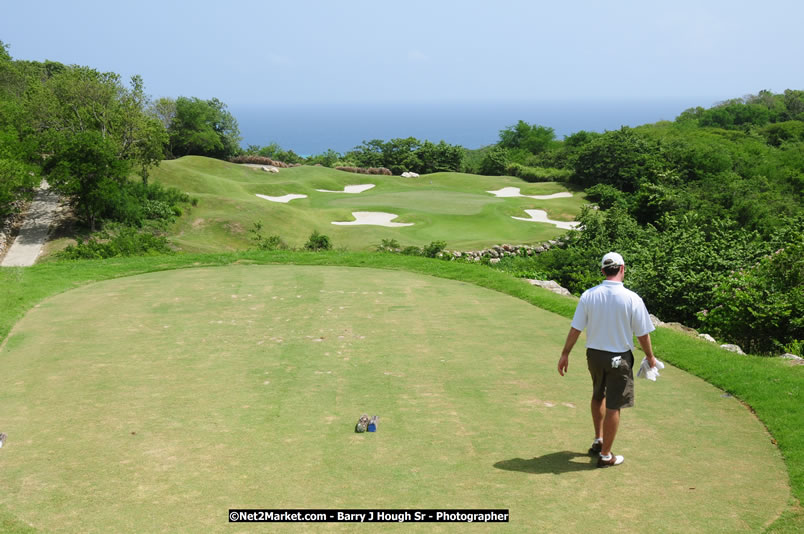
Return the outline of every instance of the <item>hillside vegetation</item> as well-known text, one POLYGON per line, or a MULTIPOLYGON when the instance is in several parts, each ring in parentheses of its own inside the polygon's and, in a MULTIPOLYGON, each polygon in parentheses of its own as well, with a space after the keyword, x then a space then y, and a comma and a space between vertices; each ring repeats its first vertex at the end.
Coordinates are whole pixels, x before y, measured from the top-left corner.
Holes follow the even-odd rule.
POLYGON ((802 354, 804 339, 804 209, 801 198, 804 181, 804 91, 786 91, 782 95, 767 92, 718 104, 709 109, 695 108, 682 113, 677 120, 601 133, 579 132, 557 142, 549 128, 521 123, 501 132, 499 144, 486 151, 479 170, 528 169, 534 175, 568 171, 570 183, 582 188, 600 209, 587 211, 579 217, 585 231, 573 233, 566 247, 534 257, 506 259, 498 267, 518 274, 551 278, 578 294, 598 280, 597 265, 602 254, 613 249, 624 254, 629 272, 626 282, 645 298, 649 309, 663 319, 702 328, 719 338, 739 343, 745 349, 757 353, 778 354, 785 351, 802 354))

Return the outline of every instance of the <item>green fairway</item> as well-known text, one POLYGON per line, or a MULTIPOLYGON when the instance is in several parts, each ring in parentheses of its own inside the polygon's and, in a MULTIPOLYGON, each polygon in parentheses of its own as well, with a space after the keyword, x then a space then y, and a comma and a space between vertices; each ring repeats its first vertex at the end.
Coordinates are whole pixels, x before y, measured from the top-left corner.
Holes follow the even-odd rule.
POLYGON ((421 246, 437 240, 446 241, 449 248, 460 250, 476 249, 500 243, 525 244, 539 243, 565 233, 551 224, 516 221, 513 216, 526 217, 524 209, 543 209, 553 220, 572 221, 584 203, 582 194, 576 193, 573 197, 544 200, 520 197, 499 198, 487 192, 509 187, 519 187, 524 195, 546 195, 566 191, 563 185, 554 183, 530 184, 513 177, 491 177, 454 173, 439 173, 412 179, 399 177, 358 175, 321 167, 306 166, 284 169, 275 175, 260 169, 198 157, 186 157, 178 160, 164 161, 151 175, 156 182, 177 187, 200 200, 174 227, 172 242, 184 251, 199 252, 242 249, 251 245, 249 232, 257 221, 263 221, 265 235, 278 234, 292 246, 301 247, 313 230, 330 235, 335 246, 355 250, 371 250, 384 239, 395 239, 402 244, 421 246), (353 221, 352 211, 390 212, 399 216, 395 222, 413 223, 413 227, 395 228, 376 226, 335 226, 332 221, 353 221), (375 184, 374 188, 358 194, 320 192, 316 189, 342 191, 346 185, 375 184), (272 202, 255 195, 277 197, 292 194, 304 194, 307 198, 292 200, 288 203, 272 202))
MULTIPOLYGON (((567 377, 559 378, 555 368, 569 320, 506 295, 465 283, 405 272, 341 267, 243 265, 153 273, 96 283, 45 300, 14 327, 0 353, 0 423, 11 439, 0 455, 4 486, 0 505, 20 521, 47 532, 173 532, 277 530, 276 526, 231 528, 226 513, 229 508, 509 508, 514 532, 755 532, 775 519, 787 505, 790 494, 783 462, 763 426, 736 400, 689 374, 668 366, 657 383, 638 382, 636 408, 625 411, 614 451, 627 457, 624 467, 598 471, 584 454, 592 436, 588 410, 589 380, 581 348, 574 351, 567 377), (381 416, 378 433, 354 435, 353 426, 361 412, 381 416)), ((286 531, 355 530, 354 525, 287 525, 286 531)), ((426 531, 489 530, 492 526, 428 525, 426 531)))

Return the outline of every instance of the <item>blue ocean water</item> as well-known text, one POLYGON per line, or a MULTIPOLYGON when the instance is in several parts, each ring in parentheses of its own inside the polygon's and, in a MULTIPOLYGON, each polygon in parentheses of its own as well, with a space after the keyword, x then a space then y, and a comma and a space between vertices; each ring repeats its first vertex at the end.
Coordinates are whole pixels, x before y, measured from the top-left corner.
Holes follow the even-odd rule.
POLYGON ((714 102, 704 99, 682 99, 601 101, 462 102, 384 103, 274 106, 230 106, 230 111, 238 121, 245 147, 250 144, 263 146, 274 142, 301 155, 319 154, 330 148, 342 153, 352 149, 366 140, 410 137, 437 142, 441 140, 473 149, 498 142, 499 130, 514 124, 519 120, 554 128, 558 139, 581 130, 600 132, 676 118, 683 110, 697 106, 710 107, 714 102))

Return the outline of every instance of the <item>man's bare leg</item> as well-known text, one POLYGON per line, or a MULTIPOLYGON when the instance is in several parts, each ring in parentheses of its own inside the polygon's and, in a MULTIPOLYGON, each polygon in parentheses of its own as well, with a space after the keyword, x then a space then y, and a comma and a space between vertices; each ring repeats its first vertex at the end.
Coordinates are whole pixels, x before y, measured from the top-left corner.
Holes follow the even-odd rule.
POLYGON ((595 438, 603 438, 603 423, 605 416, 605 411, 604 406, 605 398, 599 401, 598 401, 593 398, 591 401, 591 410, 595 434, 595 438))
POLYGON ((619 424, 620 410, 605 409, 605 418, 603 422, 603 444, 601 452, 601 456, 608 456, 611 452, 612 445, 616 436, 619 424))

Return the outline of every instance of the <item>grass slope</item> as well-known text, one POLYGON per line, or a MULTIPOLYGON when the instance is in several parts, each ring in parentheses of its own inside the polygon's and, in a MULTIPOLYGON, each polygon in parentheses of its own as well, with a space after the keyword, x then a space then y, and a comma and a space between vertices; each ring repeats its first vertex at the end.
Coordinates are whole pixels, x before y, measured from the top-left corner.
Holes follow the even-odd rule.
MULTIPOLYGON (((225 531, 228 507, 359 508, 364 507, 509 508, 513 515, 507 530, 564 532, 613 531, 627 524, 630 532, 654 532, 669 524, 683 532, 755 532, 781 512, 789 495, 783 463, 761 424, 738 402, 695 377, 668 367, 659 383, 639 383, 638 406, 627 413, 616 449, 630 459, 628 469, 598 471, 585 453, 591 434, 587 405, 588 376, 578 356, 566 378, 558 378, 554 365, 563 341, 566 319, 500 293, 472 285, 408 272, 346 267, 240 265, 154 273, 89 285, 43 301, 15 326, 1 353, 6 386, 0 392, 0 419, 17 441, 2 456, 5 488, 0 500, 10 511, 48 532, 162 531, 225 531), (608 484, 607 502, 625 503, 635 495, 650 496, 650 513, 634 517, 631 506, 594 506, 601 484, 608 484), (381 414, 380 433, 357 435, 351 429, 363 411, 381 414)), ((334 530, 351 531, 351 525, 337 525, 334 530)))
POLYGON ((469 250, 501 243, 527 244, 544 242, 565 232, 550 224, 515 221, 512 216, 526 217, 524 209, 545 209, 552 220, 570 221, 577 215, 584 202, 581 193, 569 198, 542 200, 523 198, 497 198, 486 191, 519 186, 523 195, 549 194, 566 191, 562 185, 554 183, 529 184, 517 178, 491 177, 454 173, 439 173, 412 179, 398 177, 357 175, 322 167, 306 166, 284 169, 277 174, 266 173, 260 169, 199 157, 186 157, 164 162, 152 174, 152 179, 165 185, 175 186, 199 199, 199 204, 176 224, 172 241, 185 252, 209 252, 247 248, 254 222, 263 221, 265 235, 278 234, 292 246, 301 247, 314 229, 330 236, 337 247, 353 250, 368 250, 379 244, 382 239, 395 239, 404 245, 424 245, 437 240, 446 241, 450 249, 469 250), (332 221, 353 221, 352 211, 378 211, 398 214, 397 222, 414 223, 414 226, 395 228, 372 226, 333 226, 332 221), (284 204, 260 199, 257 194, 272 196, 303 193, 309 197, 284 204), (346 185, 370 184, 377 186, 360 194, 324 193, 315 189, 342 191, 346 185))
MULTIPOLYGON (((95 281, 162 270, 241 263, 283 263, 361 266, 416 272, 467 282, 511 295, 566 317, 571 316, 575 302, 530 286, 501 273, 474 266, 391 255, 343 253, 316 254, 289 253, 252 253, 122 259, 100 262, 55 262, 26 269, 0 269, 0 295, 4 304, 0 309, 0 337, 5 337, 14 323, 29 309, 49 296, 95 281)), ((681 368, 689 370, 733 394, 750 405, 772 433, 786 462, 794 497, 786 513, 769 529, 773 532, 801 532, 804 520, 799 503, 804 487, 804 418, 802 414, 802 366, 792 367, 775 360, 733 355, 679 333, 661 329, 656 334, 656 344, 659 357, 681 368)), ((0 506, 0 525, 8 532, 30 532, 29 527, 8 510, 0 506)), ((537 469, 539 464, 528 463, 527 455, 499 464, 499 468, 537 469)), ((742 436, 725 436, 726 443, 740 445, 742 436)), ((572 460, 566 456, 545 460, 564 462, 572 460)), ((679 429, 679 436, 690 434, 691 427, 679 429)), ((580 371, 582 364, 576 353, 574 366, 580 371)), ((728 476, 741 477, 739 470, 728 476)), ((558 336, 563 337, 564 328, 559 328, 558 336)))

